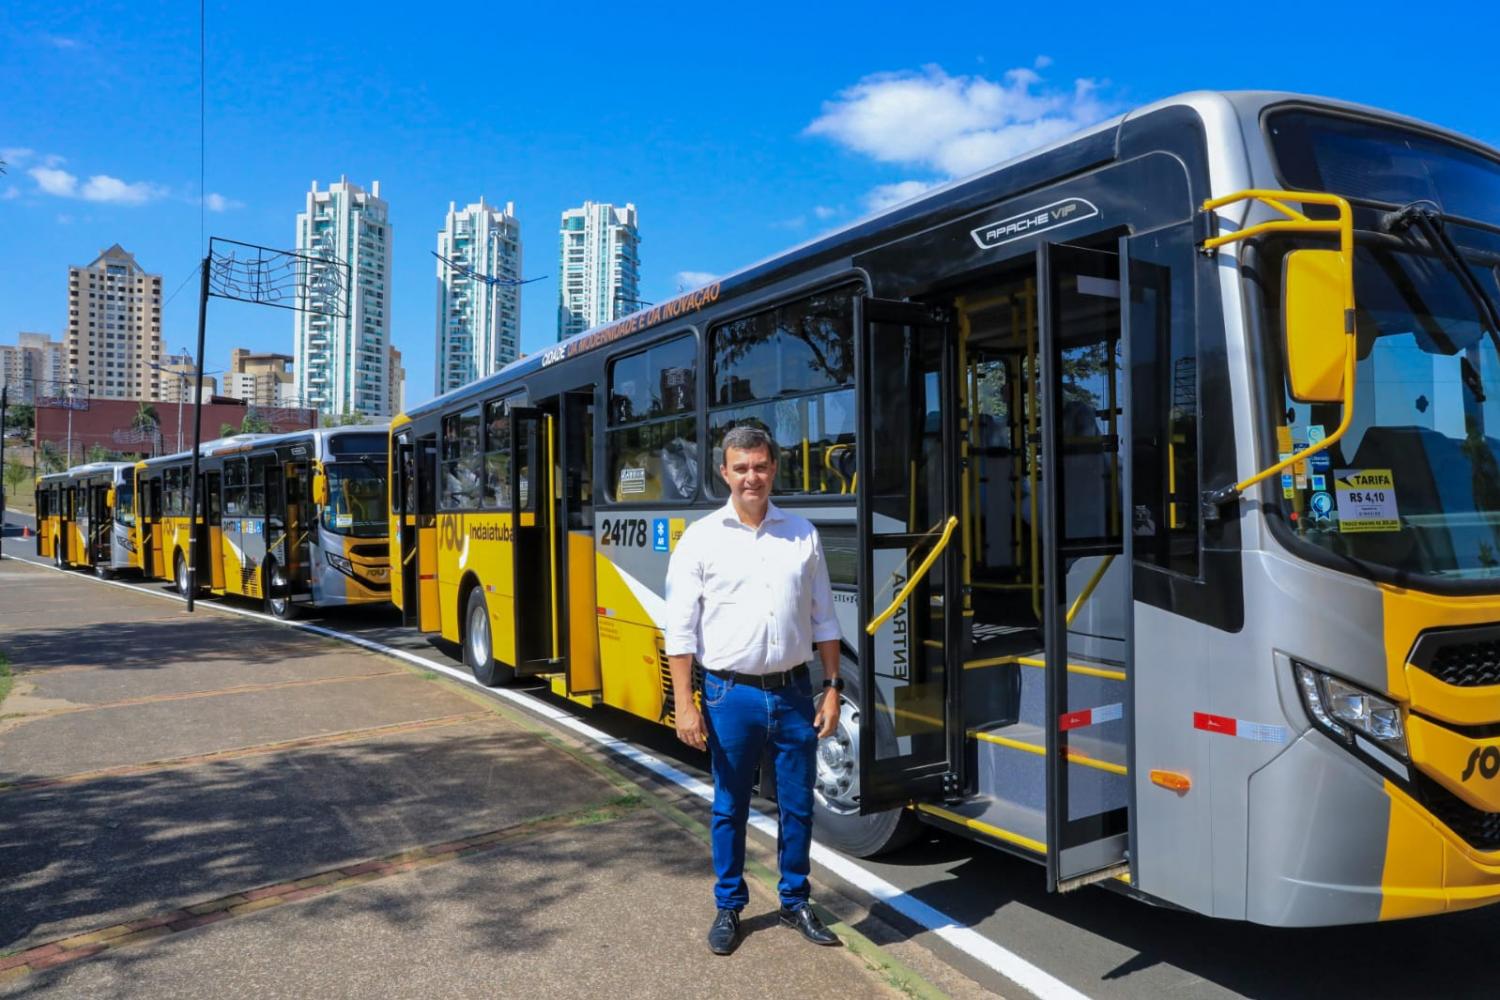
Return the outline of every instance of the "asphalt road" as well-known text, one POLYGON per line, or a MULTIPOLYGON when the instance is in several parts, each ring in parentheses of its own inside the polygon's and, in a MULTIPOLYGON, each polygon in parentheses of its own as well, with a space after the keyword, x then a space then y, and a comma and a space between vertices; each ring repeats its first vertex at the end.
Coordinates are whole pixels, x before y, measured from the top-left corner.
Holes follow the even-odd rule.
MULTIPOLYGON (((936 830, 912 846, 884 859, 860 862, 865 868, 1093 998, 1325 998, 1330 996, 1391 997, 1500 997, 1500 971, 1494 943, 1500 932, 1500 908, 1399 923, 1325 929, 1279 930, 1156 908, 1098 887, 1059 896, 1046 893, 1039 866, 936 830)), ((589 724, 641 747, 706 780, 706 758, 683 748, 667 730, 609 709, 587 710, 537 689, 531 691, 554 706, 586 718, 589 724)), ((398 625, 393 611, 374 609, 338 609, 310 619, 327 627, 364 636, 451 666, 462 666, 458 651, 398 625)), ((1023 995, 1019 989, 969 957, 928 935, 930 949, 978 982, 1010 996, 1023 995)), ((15 537, 13 527, 3 542, 6 555, 35 559, 31 541, 15 537)), ((863 896, 857 887, 842 884, 853 896, 863 896)), ((12 512, 12 524, 30 520, 12 512)), ((166 584, 140 585, 167 590, 166 584)), ((887 915, 899 927, 903 918, 887 915)))

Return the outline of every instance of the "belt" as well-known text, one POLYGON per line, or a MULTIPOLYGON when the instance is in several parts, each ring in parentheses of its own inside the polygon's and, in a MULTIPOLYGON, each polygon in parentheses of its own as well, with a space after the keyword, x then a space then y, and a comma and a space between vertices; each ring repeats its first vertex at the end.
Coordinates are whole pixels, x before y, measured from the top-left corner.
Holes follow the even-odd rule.
POLYGON ((706 670, 705 673, 732 684, 743 684, 765 690, 776 689, 786 686, 796 680, 809 676, 807 664, 802 664, 784 671, 770 674, 754 674, 724 670, 706 670))

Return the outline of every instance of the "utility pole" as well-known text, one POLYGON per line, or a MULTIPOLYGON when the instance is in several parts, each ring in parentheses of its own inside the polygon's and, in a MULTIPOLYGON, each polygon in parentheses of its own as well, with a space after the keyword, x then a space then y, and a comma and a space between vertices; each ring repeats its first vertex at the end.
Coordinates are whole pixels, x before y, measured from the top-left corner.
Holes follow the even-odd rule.
MULTIPOLYGON (((201 515, 199 505, 202 500, 199 489, 200 465, 202 395, 206 324, 206 312, 210 288, 210 272, 211 258, 206 256, 201 263, 200 309, 197 335, 196 368, 196 384, 192 449, 189 516, 190 526, 187 577, 189 586, 186 600, 188 612, 192 612, 197 588, 197 563, 199 532, 198 522, 201 515)), ((205 516, 203 532, 208 530, 205 516)))

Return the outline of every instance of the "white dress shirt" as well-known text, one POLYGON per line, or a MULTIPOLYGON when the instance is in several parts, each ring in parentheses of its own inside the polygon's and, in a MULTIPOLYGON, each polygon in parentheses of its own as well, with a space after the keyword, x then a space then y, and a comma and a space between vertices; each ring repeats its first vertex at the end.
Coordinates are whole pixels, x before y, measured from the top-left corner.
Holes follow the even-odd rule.
POLYGON ((669 655, 694 654, 706 669, 765 675, 808 663, 815 643, 841 638, 828 572, 817 530, 805 518, 770 505, 759 529, 740 522, 731 502, 686 528, 671 556, 666 583, 665 651, 669 655))

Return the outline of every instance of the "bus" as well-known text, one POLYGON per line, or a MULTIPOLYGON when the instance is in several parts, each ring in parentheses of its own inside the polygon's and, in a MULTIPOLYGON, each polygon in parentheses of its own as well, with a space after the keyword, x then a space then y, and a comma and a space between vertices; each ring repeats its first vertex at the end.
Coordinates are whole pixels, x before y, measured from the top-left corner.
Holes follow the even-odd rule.
POLYGON ((101 578, 110 578, 120 571, 141 568, 134 540, 134 508, 132 464, 127 462, 100 462, 78 466, 37 479, 37 555, 52 559, 57 567, 92 568, 101 578))
POLYGON ((387 540, 387 428, 351 426, 266 435, 242 435, 203 444, 200 456, 200 500, 198 516, 189 519, 192 453, 180 453, 142 462, 135 471, 143 502, 138 543, 147 553, 147 574, 172 583, 183 597, 193 587, 188 573, 190 520, 198 529, 197 587, 216 595, 236 595, 259 600, 268 614, 287 620, 304 609, 386 602, 389 598, 389 550, 387 540))
POLYGON ((767 428, 781 449, 774 500, 818 525, 836 592, 848 689, 838 731, 818 747, 817 836, 852 855, 878 855, 930 824, 1039 862, 1053 892, 1095 884, 1207 915, 1284 926, 1347 924, 1460 910, 1500 899, 1500 633, 1500 153, 1462 135, 1374 109, 1282 93, 1203 93, 1161 100, 564 342, 398 416, 391 428, 392 597, 408 623, 457 643, 481 682, 543 676, 561 695, 670 724, 673 703, 662 635, 666 566, 685 525, 725 503, 718 441, 738 423, 767 428))

